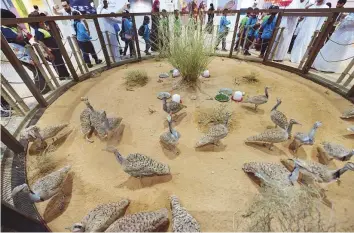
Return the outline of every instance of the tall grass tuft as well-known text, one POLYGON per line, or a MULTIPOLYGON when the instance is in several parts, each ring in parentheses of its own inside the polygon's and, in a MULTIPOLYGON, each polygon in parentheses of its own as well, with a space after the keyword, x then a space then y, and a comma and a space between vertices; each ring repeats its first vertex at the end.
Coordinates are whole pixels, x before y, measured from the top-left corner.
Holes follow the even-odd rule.
POLYGON ((132 70, 134 71, 129 71, 126 76, 125 79, 126 80, 125 83, 128 87, 132 87, 141 86, 139 87, 145 86, 148 82, 148 76, 146 72, 144 71, 136 70, 132 70))

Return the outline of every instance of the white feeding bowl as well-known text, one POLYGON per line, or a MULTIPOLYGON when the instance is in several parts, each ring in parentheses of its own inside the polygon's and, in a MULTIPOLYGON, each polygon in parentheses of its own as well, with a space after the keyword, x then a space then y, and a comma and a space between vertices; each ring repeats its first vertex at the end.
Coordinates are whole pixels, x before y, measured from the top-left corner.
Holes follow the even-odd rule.
POLYGON ((181 103, 181 98, 179 94, 174 94, 172 97, 172 101, 179 103, 181 103))
POLYGON ((232 98, 234 101, 238 101, 238 102, 242 101, 243 97, 243 93, 240 91, 235 91, 232 98))
POLYGON ((179 70, 175 69, 174 69, 172 73, 172 76, 175 78, 180 76, 180 74, 179 70))
POLYGON ((203 77, 205 78, 209 78, 210 77, 210 73, 209 70, 205 70, 202 74, 203 77))

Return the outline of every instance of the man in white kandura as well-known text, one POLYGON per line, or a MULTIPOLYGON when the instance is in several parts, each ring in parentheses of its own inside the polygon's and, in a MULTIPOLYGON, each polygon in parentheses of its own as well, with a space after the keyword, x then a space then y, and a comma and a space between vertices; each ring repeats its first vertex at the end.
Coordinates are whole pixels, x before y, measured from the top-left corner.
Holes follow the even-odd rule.
POLYGON ((354 57, 354 13, 350 13, 337 27, 333 34, 320 51, 315 60, 312 67, 316 69, 321 71, 330 72, 341 73, 345 68, 348 62, 354 57), (342 61, 343 62, 333 62, 336 61, 342 61), (351 59, 346 59, 350 57, 351 59))
MULTIPOLYGON (((286 17, 282 17, 280 28, 284 26, 284 29, 282 34, 279 39, 278 37, 276 41, 279 41, 278 47, 275 55, 274 58, 275 61, 283 61, 285 56, 287 53, 293 35, 296 28, 297 23, 299 17, 295 16, 284 16, 286 17)), ((292 3, 285 9, 304 9, 307 5, 308 4, 308 0, 293 0, 292 3)), ((280 30, 279 33, 280 35, 280 30)))
MULTIPOLYGON (((312 36, 316 30, 320 30, 323 24, 326 19, 326 17, 305 17, 303 21, 304 21, 301 27, 298 35, 294 43, 294 46, 292 50, 291 57, 291 62, 296 63, 300 63, 302 59, 305 54, 309 44, 310 44, 312 36)), ((309 8, 309 9, 328 8, 326 4, 325 0, 316 0, 316 3, 310 7, 309 8)))
MULTIPOLYGON (((99 18, 99 22, 100 24, 101 30, 105 39, 106 46, 108 47, 108 42, 105 31, 108 31, 109 39, 111 44, 111 48, 107 48, 113 53, 112 55, 117 63, 120 59, 119 49, 118 45, 119 45, 117 40, 116 31, 114 27, 114 25, 118 23, 121 24, 122 20, 117 19, 119 18, 110 17, 106 17, 104 18, 99 18)), ((100 4, 97 8, 97 14, 107 14, 114 13, 108 9, 108 2, 107 0, 103 0, 102 4, 100 4)))

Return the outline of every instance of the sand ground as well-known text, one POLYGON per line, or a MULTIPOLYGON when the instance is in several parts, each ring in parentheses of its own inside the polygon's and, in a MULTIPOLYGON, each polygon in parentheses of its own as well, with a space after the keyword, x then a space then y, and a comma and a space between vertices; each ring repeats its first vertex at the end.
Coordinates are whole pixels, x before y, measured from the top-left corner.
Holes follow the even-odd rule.
MULTIPOLYGON (((271 151, 261 146, 244 144, 245 138, 263 131, 269 126, 273 126, 269 112, 276 102, 276 97, 280 97, 283 102, 279 109, 290 118, 294 118, 303 125, 294 127, 295 132, 307 132, 316 120, 322 121, 323 125, 316 136, 316 143, 327 140, 343 144, 348 147, 353 147, 353 136, 348 135, 346 128, 354 123, 339 119, 341 112, 353 105, 333 92, 291 73, 260 65, 223 58, 214 58, 209 67, 211 78, 203 80, 201 85, 203 93, 192 93, 185 91, 172 92, 181 94, 183 103, 189 107, 183 110, 187 115, 175 124, 175 129, 182 134, 179 143, 180 155, 175 156, 162 148, 159 142, 159 135, 167 130, 166 115, 162 109, 162 102, 155 97, 159 91, 171 91, 173 79, 171 78, 158 82, 158 75, 163 72, 168 72, 172 67, 166 62, 157 62, 152 60, 113 69, 103 73, 97 78, 87 80, 71 88, 48 108, 38 123, 39 127, 68 121, 74 130, 65 142, 50 155, 57 169, 67 164, 72 164, 72 175, 65 185, 67 195, 63 212, 59 210, 57 198, 36 205, 52 231, 63 231, 73 223, 78 222, 91 209, 100 204, 127 198, 132 201, 126 213, 154 210, 169 206, 168 196, 172 194, 178 195, 182 203, 199 222, 203 231, 238 231, 233 226, 233 216, 236 211, 243 210, 247 207, 247 202, 258 192, 257 187, 242 170, 243 163, 253 161, 266 161, 279 163, 280 159, 292 156, 287 147, 290 142, 279 144, 271 151), (216 100, 206 100, 210 96, 214 96, 220 88, 226 87, 244 91, 249 95, 262 94, 265 86, 271 86, 269 103, 259 107, 259 111, 255 113, 250 105, 231 102, 225 104, 233 113, 234 130, 224 139, 220 147, 210 147, 196 151, 194 145, 197 139, 202 135, 194 118, 197 111, 219 105, 216 100), (124 131, 120 139, 114 138, 101 142, 97 137, 93 136, 95 142, 91 144, 85 141, 80 130, 79 116, 85 105, 79 99, 86 95, 96 109, 104 109, 109 116, 123 116, 124 131), (123 172, 113 154, 101 150, 108 145, 116 146, 123 155, 138 152, 170 165, 172 175, 167 177, 144 178, 140 181, 123 172), (151 81, 145 86, 127 92, 123 78, 128 70, 146 70, 151 81), (245 84, 235 85, 234 80, 252 72, 257 71, 260 82, 253 84, 245 84), (197 95, 196 101, 191 99, 191 95, 197 95), (149 108, 157 111, 151 115, 149 108)), ((339 218, 354 219, 354 174, 349 171, 342 178, 340 187, 335 183, 330 185, 327 194, 339 218)), ((309 146, 300 149, 297 154, 299 158, 316 160, 316 148, 309 146)), ((337 161, 330 166, 340 167, 344 164, 337 161)), ((29 156, 29 162, 33 161, 36 156, 29 156)), ((33 183, 32 175, 30 170, 29 177, 33 183)))

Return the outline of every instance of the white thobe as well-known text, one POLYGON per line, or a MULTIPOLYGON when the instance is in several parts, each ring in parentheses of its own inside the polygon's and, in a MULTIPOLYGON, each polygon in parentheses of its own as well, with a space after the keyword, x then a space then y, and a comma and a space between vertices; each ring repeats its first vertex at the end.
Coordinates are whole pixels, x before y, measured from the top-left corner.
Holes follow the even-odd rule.
MULTIPOLYGON (((297 16, 284 16, 286 17, 282 17, 280 28, 284 26, 284 29, 282 35, 280 35, 280 30, 276 41, 279 41, 277 50, 274 57, 274 60, 281 61, 283 60, 288 50, 289 46, 297 24, 298 18, 297 16)), ((301 4, 300 0, 293 0, 292 3, 285 9, 303 9, 307 5, 308 1, 303 1, 301 4)))
MULTIPOLYGON (((305 54, 312 37, 315 31, 321 29, 322 25, 326 19, 326 17, 305 17, 302 24, 294 44, 291 55, 291 62, 296 63, 300 63, 302 59, 305 54)), ((310 9, 323 8, 328 8, 325 1, 320 5, 314 5, 310 7, 310 9)))
MULTIPOLYGON (((120 56, 117 37, 114 27, 114 24, 118 23, 122 23, 122 21, 116 18, 112 17, 108 17, 104 18, 99 18, 99 21, 102 33, 105 40, 106 47, 113 53, 112 55, 114 58, 116 62, 120 60, 120 56), (108 31, 109 40, 110 40, 111 47, 108 47, 108 40, 106 35, 106 31, 108 31)), ((97 11, 98 14, 110 14, 111 12, 107 9, 103 8, 102 6, 98 6, 97 11)))
POLYGON ((344 60, 348 58, 354 57, 354 13, 350 13, 340 24, 336 29, 330 38, 323 47, 320 51, 315 60, 312 67, 318 70, 323 71, 329 72, 342 73, 347 65, 352 59, 349 59, 345 61, 339 62, 332 62, 335 61, 344 60))

